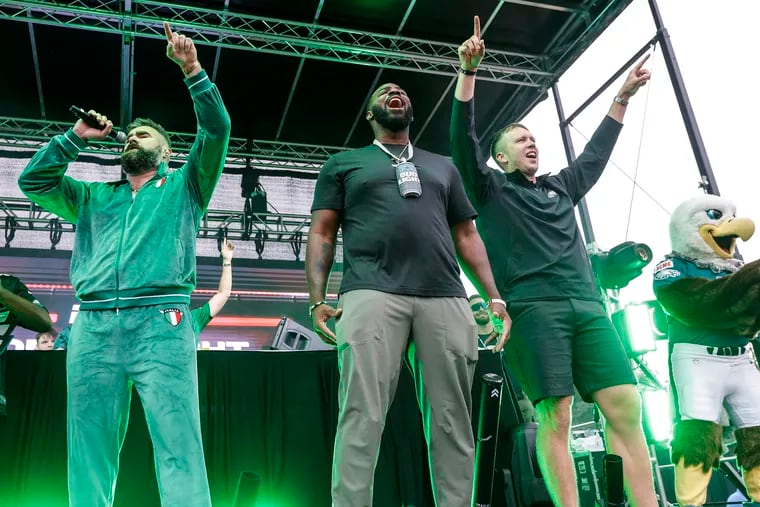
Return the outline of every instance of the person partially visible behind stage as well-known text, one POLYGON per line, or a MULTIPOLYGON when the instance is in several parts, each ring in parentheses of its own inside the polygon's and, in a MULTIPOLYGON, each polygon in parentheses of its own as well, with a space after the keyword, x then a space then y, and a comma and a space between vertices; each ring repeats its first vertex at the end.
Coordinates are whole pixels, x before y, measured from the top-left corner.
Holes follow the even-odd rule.
POLYGON ((31 293, 23 282, 15 276, 0 273, 0 354, 6 350, 12 338, 15 327, 20 326, 30 330, 42 333, 52 330, 52 322, 48 311, 31 293))
POLYGON ((504 331, 495 348, 500 351, 506 339, 510 321, 504 303, 499 298, 481 240, 473 224, 475 213, 466 196, 459 176, 449 159, 412 146, 408 139, 413 107, 404 90, 395 84, 383 84, 371 96, 366 115, 375 136, 374 144, 332 156, 318 175, 307 246, 306 267, 314 329, 327 343, 337 345, 340 371, 339 414, 332 474, 332 498, 334 507, 363 507, 372 505, 373 478, 386 414, 393 397, 404 358, 408 356, 416 384, 428 450, 433 493, 437 507, 470 506, 474 463, 474 445, 470 419, 472 382, 478 353, 476 327, 469 310, 457 263, 457 254, 479 292, 488 296, 492 313, 502 321, 504 331), (337 228, 342 228, 344 265, 338 310, 325 303, 326 285, 334 257, 337 228), (325 324, 335 316, 337 337, 325 324))
POLYGON ((53 346, 53 350, 63 350, 67 349, 70 334, 72 325, 69 324, 58 332, 55 342, 53 346))
POLYGON ((198 131, 186 163, 175 172, 166 172, 171 153, 169 136, 159 124, 140 118, 131 123, 120 160, 127 179, 111 183, 82 182, 63 175, 90 140, 103 140, 113 127, 106 117, 91 111, 101 128, 91 128, 80 119, 71 130, 55 137, 34 156, 19 178, 20 188, 33 202, 77 225, 71 265, 71 279, 81 308, 72 327, 67 356, 68 412, 69 498, 71 507, 109 506, 113 504, 120 447, 124 439, 133 383, 141 398, 154 449, 158 482, 162 506, 207 507, 211 505, 200 430, 195 339, 188 307, 196 278, 196 233, 225 163, 231 123, 219 92, 199 63, 195 46, 189 38, 172 31, 166 22, 167 57, 180 66, 196 111, 198 131))
POLYGON ((58 333, 53 327, 49 330, 44 332, 37 333, 35 337, 36 346, 35 350, 44 351, 50 351, 54 349, 54 345, 57 339, 58 333))
MULTIPOLYGON (((488 349, 492 349, 499 335, 495 329, 490 315, 488 311, 488 306, 485 300, 478 294, 470 295, 468 300, 473 317, 478 327, 478 334, 479 348, 481 352, 488 349)), ((514 395, 521 411, 524 422, 535 422, 535 410, 532 404, 525 394, 511 369, 504 360, 502 364, 504 371, 509 380, 514 395)))
POLYGON ((222 309, 230 297, 232 284, 232 261, 234 249, 234 245, 229 241, 225 239, 222 244, 221 254, 222 260, 222 273, 220 278, 217 292, 205 303, 201 306, 191 310, 193 330, 198 340, 202 331, 208 324, 222 309))
POLYGON ((538 462, 554 504, 569 507, 579 505, 574 465, 568 449, 574 383, 584 400, 596 402, 605 418, 608 450, 623 457, 626 490, 631 503, 636 507, 656 505, 649 457, 641 423, 641 402, 630 365, 619 338, 606 313, 575 218, 574 207, 600 177, 618 137, 628 101, 649 80, 650 72, 642 68, 645 58, 630 72, 601 124, 577 160, 556 175, 536 175, 538 168, 538 149, 530 130, 519 124, 507 125, 496 134, 492 146, 492 157, 501 170, 494 170, 486 164, 475 132, 473 95, 477 68, 485 53, 485 44, 481 38, 479 21, 476 16, 474 34, 459 47, 460 67, 451 122, 452 156, 480 218, 478 226, 493 266, 498 288, 508 301, 513 327, 504 355, 537 410, 538 423, 537 444, 538 462))
POLYGON ((0 414, 6 414, 5 380, 5 357, 3 353, 7 348, 13 337, 13 331, 18 326, 38 332, 46 332, 52 328, 52 321, 46 308, 32 294, 20 279, 12 275, 0 273, 0 414))

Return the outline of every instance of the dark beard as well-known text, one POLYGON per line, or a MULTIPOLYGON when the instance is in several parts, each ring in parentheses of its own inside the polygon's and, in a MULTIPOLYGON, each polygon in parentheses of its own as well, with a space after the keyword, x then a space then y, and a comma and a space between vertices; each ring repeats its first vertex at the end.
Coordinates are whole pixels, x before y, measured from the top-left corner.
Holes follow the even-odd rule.
POLYGON ((120 160, 122 168, 126 174, 134 176, 142 174, 156 169, 159 163, 160 155, 160 150, 149 150, 140 148, 140 149, 128 151, 122 154, 120 160))
POLYGON ((392 132, 399 132, 408 128, 413 119, 411 105, 405 110, 405 114, 401 117, 393 117, 379 104, 375 104, 370 108, 374 118, 378 124, 392 132))

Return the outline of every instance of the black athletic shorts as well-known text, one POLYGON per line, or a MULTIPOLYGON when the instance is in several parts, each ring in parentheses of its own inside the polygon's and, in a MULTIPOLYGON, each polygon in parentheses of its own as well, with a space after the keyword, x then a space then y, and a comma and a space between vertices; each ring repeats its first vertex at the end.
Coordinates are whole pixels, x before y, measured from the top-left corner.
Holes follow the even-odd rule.
POLYGON ((575 299, 524 301, 510 302, 508 310, 513 322, 505 356, 527 395, 534 405, 545 398, 570 396, 574 394, 573 385, 576 386, 584 401, 593 402, 592 396, 596 391, 612 386, 637 383, 621 341, 601 302, 575 299))

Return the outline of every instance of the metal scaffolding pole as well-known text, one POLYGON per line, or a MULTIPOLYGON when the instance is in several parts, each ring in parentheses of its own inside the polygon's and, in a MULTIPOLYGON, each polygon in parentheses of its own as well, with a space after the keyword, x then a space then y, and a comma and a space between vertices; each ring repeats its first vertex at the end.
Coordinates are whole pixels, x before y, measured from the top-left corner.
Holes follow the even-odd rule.
POLYGON ((656 0, 648 0, 657 32, 657 37, 662 49, 664 60, 675 94, 686 130, 702 180, 701 186, 708 194, 720 195, 718 188, 711 166, 688 95, 668 32, 664 25, 656 0))

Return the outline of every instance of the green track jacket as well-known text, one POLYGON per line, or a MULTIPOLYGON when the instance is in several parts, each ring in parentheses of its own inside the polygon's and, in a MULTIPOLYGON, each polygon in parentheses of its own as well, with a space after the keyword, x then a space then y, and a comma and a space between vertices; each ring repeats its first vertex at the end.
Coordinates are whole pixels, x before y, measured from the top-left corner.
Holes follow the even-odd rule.
POLYGON ((196 236, 201 221, 224 166, 230 133, 230 119, 217 88, 204 71, 185 80, 193 100, 198 122, 198 132, 185 164, 175 172, 167 173, 166 165, 162 163, 153 179, 143 185, 134 198, 127 180, 107 183, 80 181, 64 175, 68 165, 87 144, 70 130, 57 136, 36 153, 19 177, 20 189, 37 205, 77 225, 71 263, 70 278, 83 310, 123 308, 171 303, 189 303, 196 279, 196 236))

